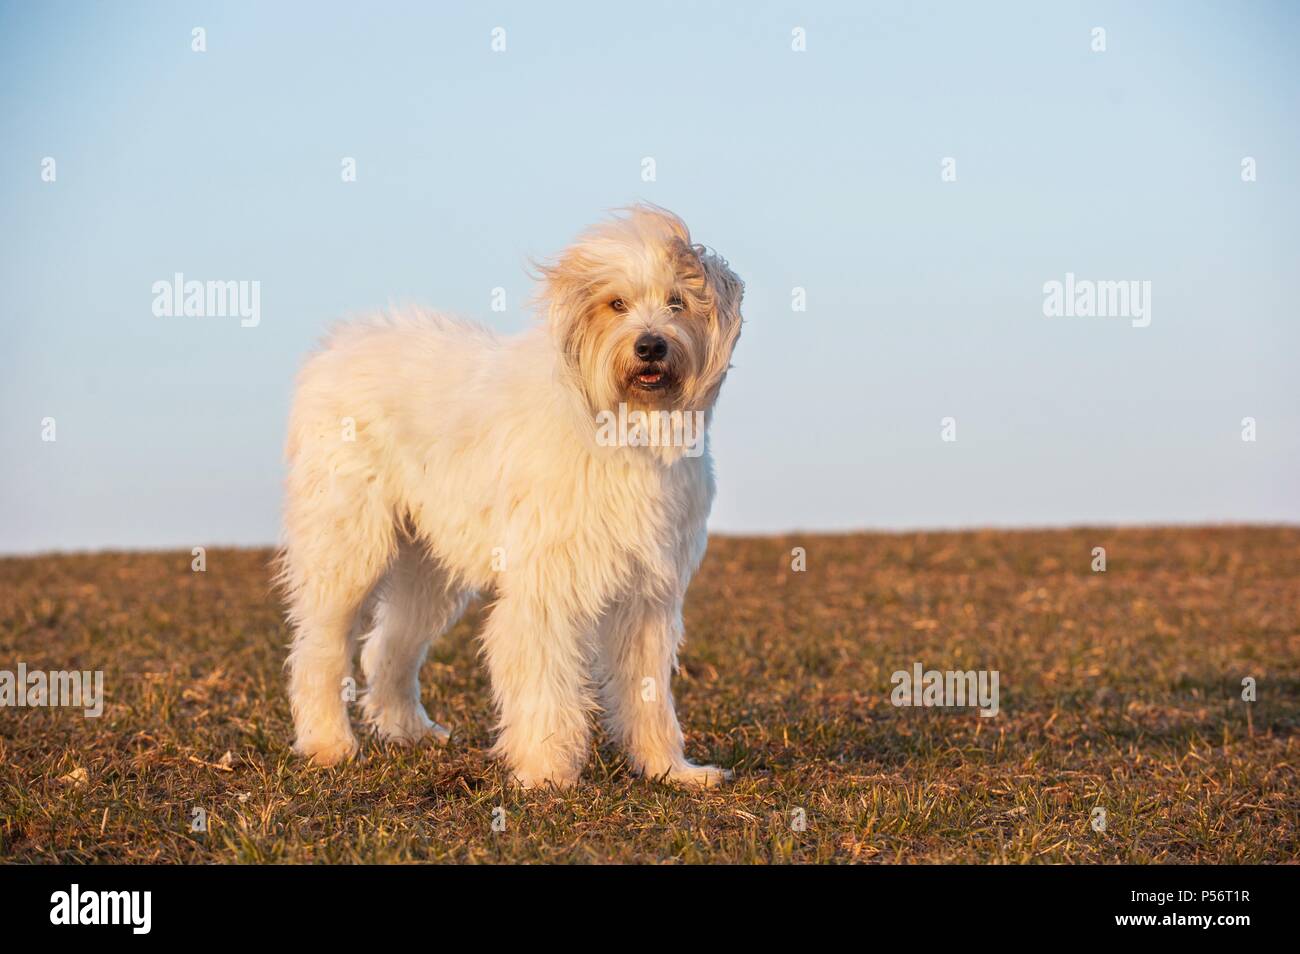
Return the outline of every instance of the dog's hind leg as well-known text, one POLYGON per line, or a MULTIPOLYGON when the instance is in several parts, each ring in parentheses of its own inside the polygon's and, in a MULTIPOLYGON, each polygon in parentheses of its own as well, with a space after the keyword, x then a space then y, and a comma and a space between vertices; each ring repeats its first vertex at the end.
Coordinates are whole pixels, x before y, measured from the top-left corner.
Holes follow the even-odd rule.
POLYGON ((359 747, 348 716, 347 700, 354 697, 352 667, 355 616, 390 562, 394 543, 392 517, 376 494, 365 486, 347 487, 342 480, 328 479, 313 486, 301 472, 290 472, 291 492, 286 514, 286 546, 281 559, 281 579, 289 595, 289 616, 295 632, 288 660, 290 698, 295 727, 295 751, 321 765, 332 765, 352 757, 359 747))
POLYGON ((446 729, 429 719, 421 702, 419 672, 431 641, 453 626, 463 613, 472 594, 455 586, 446 571, 417 543, 404 540, 399 543, 398 554, 381 587, 374 626, 364 639, 360 663, 368 686, 361 703, 366 721, 383 740, 400 743, 413 743, 430 736, 443 743, 450 735, 446 729))

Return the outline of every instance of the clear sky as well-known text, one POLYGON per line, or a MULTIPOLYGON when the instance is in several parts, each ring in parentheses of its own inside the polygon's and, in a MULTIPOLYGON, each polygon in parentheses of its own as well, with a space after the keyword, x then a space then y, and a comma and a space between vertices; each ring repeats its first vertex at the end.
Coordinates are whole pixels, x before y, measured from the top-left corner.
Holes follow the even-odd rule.
POLYGON ((552 254, 604 211, 642 198, 674 209, 747 280, 746 325, 713 428, 720 487, 712 526, 723 531, 1300 520, 1300 54, 1300 5, 1289 3, 591 3, 587 4, 125 3, 0 5, 0 551, 270 543, 276 540, 286 411, 295 369, 329 321, 394 301, 436 305, 509 332, 528 325, 528 257, 552 254), (260 320, 155 317, 153 284, 179 272, 194 280, 260 281, 260 320), (1150 321, 1044 316, 1044 283, 1076 279, 1150 282, 1150 321), (356 182, 342 181, 343 157, 356 159, 356 182), (1242 418, 1256 419, 1256 441, 1242 441, 1242 418), (495 287, 506 289, 506 311, 490 309, 495 287), (206 30, 206 52, 193 51, 193 27, 206 30), (792 309, 793 288, 806 290, 806 311, 792 309), (956 441, 943 441, 943 418, 954 418, 956 441), (1243 158, 1255 160, 1255 181, 1243 181, 1243 158))

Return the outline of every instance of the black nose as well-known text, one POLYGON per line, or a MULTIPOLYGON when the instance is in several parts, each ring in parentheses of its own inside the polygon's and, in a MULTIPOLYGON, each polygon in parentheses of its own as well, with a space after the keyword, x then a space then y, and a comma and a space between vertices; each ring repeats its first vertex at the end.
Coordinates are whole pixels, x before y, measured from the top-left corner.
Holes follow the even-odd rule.
POLYGON ((634 349, 636 356, 644 361, 655 361, 662 360, 668 354, 668 343, 662 336, 648 332, 640 335, 635 342, 634 349))

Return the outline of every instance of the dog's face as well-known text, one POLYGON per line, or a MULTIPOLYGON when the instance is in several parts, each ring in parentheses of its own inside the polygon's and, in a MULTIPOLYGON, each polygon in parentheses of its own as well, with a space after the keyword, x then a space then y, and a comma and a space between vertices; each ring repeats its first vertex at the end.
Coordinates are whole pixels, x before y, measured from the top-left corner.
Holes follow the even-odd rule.
POLYGON ((551 331, 594 412, 615 411, 620 403, 642 410, 708 411, 716 399, 740 333, 743 284, 720 256, 692 242, 685 224, 671 212, 639 205, 612 221, 593 228, 551 265, 541 267, 545 281, 543 296, 551 331))

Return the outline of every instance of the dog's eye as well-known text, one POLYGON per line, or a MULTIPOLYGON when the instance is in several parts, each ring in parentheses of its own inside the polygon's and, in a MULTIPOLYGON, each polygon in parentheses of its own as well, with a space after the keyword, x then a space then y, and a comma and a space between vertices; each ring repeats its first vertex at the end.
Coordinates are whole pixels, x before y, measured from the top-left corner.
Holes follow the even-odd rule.
POLYGON ((610 308, 616 312, 623 313, 627 311, 627 305, 625 301, 619 297, 610 302, 610 308))
POLYGON ((678 295, 673 295, 667 300, 668 307, 674 310, 681 310, 685 307, 682 298, 678 295))

